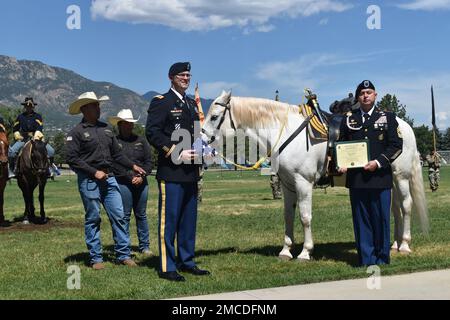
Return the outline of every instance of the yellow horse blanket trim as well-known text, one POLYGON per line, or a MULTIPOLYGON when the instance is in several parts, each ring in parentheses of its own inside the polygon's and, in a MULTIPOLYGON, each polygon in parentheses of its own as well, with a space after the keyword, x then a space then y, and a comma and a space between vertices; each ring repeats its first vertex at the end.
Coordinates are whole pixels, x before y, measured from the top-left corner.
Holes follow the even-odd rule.
POLYGON ((308 117, 312 115, 313 115, 308 127, 308 131, 310 136, 310 138, 314 139, 323 140, 327 140, 328 138, 328 127, 320 121, 319 117, 315 114, 313 110, 309 105, 303 104, 301 105, 300 106, 300 111, 304 117, 308 117))

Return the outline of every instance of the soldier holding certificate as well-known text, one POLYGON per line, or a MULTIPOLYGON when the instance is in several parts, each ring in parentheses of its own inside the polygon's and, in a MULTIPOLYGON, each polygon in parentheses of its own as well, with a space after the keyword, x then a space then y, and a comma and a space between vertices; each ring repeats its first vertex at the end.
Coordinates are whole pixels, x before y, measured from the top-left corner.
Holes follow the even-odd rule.
POLYGON ((360 265, 390 264, 390 218, 391 192, 393 181, 391 163, 401 154, 403 143, 395 113, 381 111, 375 107, 377 94, 371 81, 365 80, 356 89, 356 97, 360 104, 360 109, 348 112, 341 125, 339 141, 359 141, 364 140, 368 142, 369 161, 365 166, 358 168, 339 168, 340 172, 347 173, 346 187, 350 189, 350 197, 352 210, 355 238, 360 265))

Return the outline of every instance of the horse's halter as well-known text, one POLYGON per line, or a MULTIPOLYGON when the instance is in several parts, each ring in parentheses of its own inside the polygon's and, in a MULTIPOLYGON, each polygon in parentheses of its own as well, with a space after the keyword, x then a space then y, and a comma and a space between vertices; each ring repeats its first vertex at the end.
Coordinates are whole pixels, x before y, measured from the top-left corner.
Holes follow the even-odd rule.
MULTIPOLYGON (((228 112, 232 129, 236 131, 236 127, 234 122, 233 119, 231 111, 231 99, 229 99, 227 103, 215 102, 214 104, 224 107, 224 111, 220 121, 215 131, 219 131, 225 119, 228 110, 228 112)), ((208 143, 209 144, 213 143, 215 141, 216 137, 217 136, 213 135, 208 143)), ((205 131, 206 130, 202 129, 202 132, 205 133, 205 131)))

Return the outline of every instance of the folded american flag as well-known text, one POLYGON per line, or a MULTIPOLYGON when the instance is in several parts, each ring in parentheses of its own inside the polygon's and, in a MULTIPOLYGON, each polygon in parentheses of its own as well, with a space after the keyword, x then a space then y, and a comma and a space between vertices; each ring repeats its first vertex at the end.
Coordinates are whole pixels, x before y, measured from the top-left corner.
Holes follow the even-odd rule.
POLYGON ((210 146, 203 140, 201 138, 197 138, 194 143, 192 147, 195 152, 203 157, 208 156, 213 156, 213 157, 217 155, 216 150, 210 146))

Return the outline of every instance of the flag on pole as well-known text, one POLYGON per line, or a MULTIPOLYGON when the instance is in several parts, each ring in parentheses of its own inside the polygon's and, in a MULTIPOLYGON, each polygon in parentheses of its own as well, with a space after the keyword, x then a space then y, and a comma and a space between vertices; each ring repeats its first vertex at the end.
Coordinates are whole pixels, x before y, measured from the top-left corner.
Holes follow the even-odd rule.
POLYGON ((431 86, 431 90, 432 106, 432 125, 434 130, 436 130, 435 113, 435 106, 434 97, 433 86, 431 86))
POLYGON ((437 130, 435 118, 435 108, 434 95, 433 86, 431 86, 431 90, 432 106, 432 118, 433 136, 433 143, 434 151, 436 151, 436 130, 437 130))
POLYGON ((202 106, 199 92, 198 88, 198 84, 197 82, 195 89, 195 101, 197 105, 199 111, 199 115, 200 121, 201 126, 203 126, 205 119, 205 117, 202 106))

